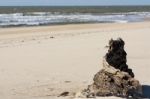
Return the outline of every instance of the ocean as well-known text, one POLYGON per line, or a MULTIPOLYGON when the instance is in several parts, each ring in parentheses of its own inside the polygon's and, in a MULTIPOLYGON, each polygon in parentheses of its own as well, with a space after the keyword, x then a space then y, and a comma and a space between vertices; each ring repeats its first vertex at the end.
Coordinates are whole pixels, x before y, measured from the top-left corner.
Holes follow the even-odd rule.
POLYGON ((7 27, 26 26, 30 26, 49 25, 70 24, 89 23, 120 23, 137 22, 141 22, 147 20, 145 19, 150 19, 150 6, 32 6, 1 6, 0 9, 0 27, 7 27))

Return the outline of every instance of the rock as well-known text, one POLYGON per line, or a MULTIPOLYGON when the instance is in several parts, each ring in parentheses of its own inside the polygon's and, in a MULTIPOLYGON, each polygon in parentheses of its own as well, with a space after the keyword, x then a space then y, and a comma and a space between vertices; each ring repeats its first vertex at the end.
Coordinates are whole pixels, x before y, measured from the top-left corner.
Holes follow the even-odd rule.
POLYGON ((85 90, 81 91, 80 91, 75 94, 75 97, 78 98, 87 98, 88 94, 89 93, 85 90))
POLYGON ((50 36, 51 39, 55 37, 54 36, 50 36))
POLYGON ((124 49, 125 42, 120 38, 119 38, 116 40, 111 39, 109 42, 109 46, 107 47, 109 47, 108 51, 105 56, 105 58, 109 65, 110 65, 116 68, 117 69, 122 70, 120 71, 128 72, 130 76, 131 75, 133 78, 134 76, 134 72, 133 74, 132 69, 129 69, 127 63, 126 65, 127 60, 126 58, 127 54, 124 49))
POLYGON ((93 97, 93 98, 97 96, 110 96, 127 97, 131 97, 135 99, 140 99, 142 98, 137 98, 142 96, 142 87, 138 80, 137 81, 134 77, 134 74, 131 69, 129 69, 127 64, 125 63, 127 62, 126 55, 127 55, 124 49, 124 41, 120 38, 116 40, 112 40, 112 38, 109 42, 109 48, 108 52, 103 59, 103 68, 97 73, 95 75, 93 79, 93 83, 86 88, 88 89, 85 89, 76 95, 76 97, 91 97, 89 98, 93 97))
POLYGON ((59 97, 63 96, 64 97, 69 95, 69 91, 68 93, 67 91, 62 93, 57 97, 59 97))
POLYGON ((138 80, 135 79, 127 73, 119 70, 114 69, 116 68, 111 67, 112 71, 113 70, 115 71, 113 72, 108 69, 103 69, 98 72, 94 77, 93 81, 94 81, 92 85, 90 85, 94 88, 89 87, 89 90, 92 90, 92 93, 94 89, 96 96, 117 96, 128 97, 130 95, 138 94, 142 94, 142 88, 138 80), (132 93, 131 91, 132 89, 132 93))

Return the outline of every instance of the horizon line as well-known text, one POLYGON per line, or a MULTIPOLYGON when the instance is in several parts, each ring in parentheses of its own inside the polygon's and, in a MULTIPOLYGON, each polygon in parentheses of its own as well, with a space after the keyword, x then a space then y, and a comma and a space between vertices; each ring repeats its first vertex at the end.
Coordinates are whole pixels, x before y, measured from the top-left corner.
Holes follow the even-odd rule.
POLYGON ((44 7, 45 6, 49 7, 47 6, 52 7, 50 6, 55 7, 56 6, 57 7, 61 6, 59 7, 63 6, 61 7, 66 6, 70 7, 77 6, 86 6, 84 7, 88 6, 86 7, 90 6, 88 7, 92 6, 90 7, 95 6, 150 6, 150 4, 147 5, 1 5, 0 6, 0 7, 4 7, 11 6, 9 7, 13 6, 11 7, 15 6, 20 7, 25 6, 29 7, 27 6, 31 7, 32 6, 32 7, 39 6, 44 7))

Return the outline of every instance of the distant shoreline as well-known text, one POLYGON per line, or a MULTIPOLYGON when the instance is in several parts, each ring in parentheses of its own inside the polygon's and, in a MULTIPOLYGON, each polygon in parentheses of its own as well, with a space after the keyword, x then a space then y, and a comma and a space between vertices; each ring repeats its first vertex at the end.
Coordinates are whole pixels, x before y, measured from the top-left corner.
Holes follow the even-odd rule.
POLYGON ((43 25, 39 25, 35 26, 37 25, 29 26, 12 26, 0 27, 0 29, 9 29, 13 28, 11 29, 16 28, 16 29, 23 28, 40 28, 44 27, 42 28, 51 27, 56 27, 59 26, 57 27, 61 26, 59 27, 63 26, 61 27, 66 26, 73 26, 86 25, 84 26, 89 25, 107 25, 111 24, 109 25, 115 24, 113 25, 118 24, 123 24, 121 25, 126 24, 135 24, 148 23, 150 22, 150 19, 145 19, 144 21, 138 22, 122 23, 73 23, 59 24, 51 24, 43 25))
POLYGON ((112 28, 114 29, 119 27, 121 29, 119 30, 124 30, 124 28, 132 29, 136 28, 136 30, 139 26, 140 28, 145 27, 149 27, 150 21, 144 21, 146 22, 141 22, 125 23, 96 23, 92 24, 94 23, 77 24, 73 24, 57 25, 53 25, 49 26, 51 25, 44 26, 46 25, 40 26, 34 26, 18 27, 12 27, 4 28, 0 28, 0 34, 1 36, 7 34, 15 34, 20 35, 18 34, 22 35, 22 33, 32 34, 33 32, 33 34, 36 33, 36 34, 41 33, 39 34, 43 33, 50 34, 48 33, 52 34, 58 31, 60 32, 65 30, 66 31, 74 30, 78 31, 78 29, 82 30, 82 29, 87 31, 92 28, 92 29, 95 28, 93 29, 97 28, 99 30, 105 30, 106 27, 106 29, 111 28, 112 30, 112 28))

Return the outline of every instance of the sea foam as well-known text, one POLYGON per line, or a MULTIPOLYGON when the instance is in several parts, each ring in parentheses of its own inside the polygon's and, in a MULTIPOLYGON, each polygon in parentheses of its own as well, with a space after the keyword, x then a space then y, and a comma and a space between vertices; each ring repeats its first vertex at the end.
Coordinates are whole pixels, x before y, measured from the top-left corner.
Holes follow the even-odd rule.
POLYGON ((47 12, 31 12, 29 13, 20 13, 4 14, 0 14, 0 27, 15 26, 31 26, 40 25, 63 24, 80 23, 122 23, 133 22, 137 22, 144 21, 145 18, 150 18, 150 12, 137 12, 119 13, 109 13, 101 14, 83 13, 72 13, 68 14, 56 12, 55 13, 47 12))

